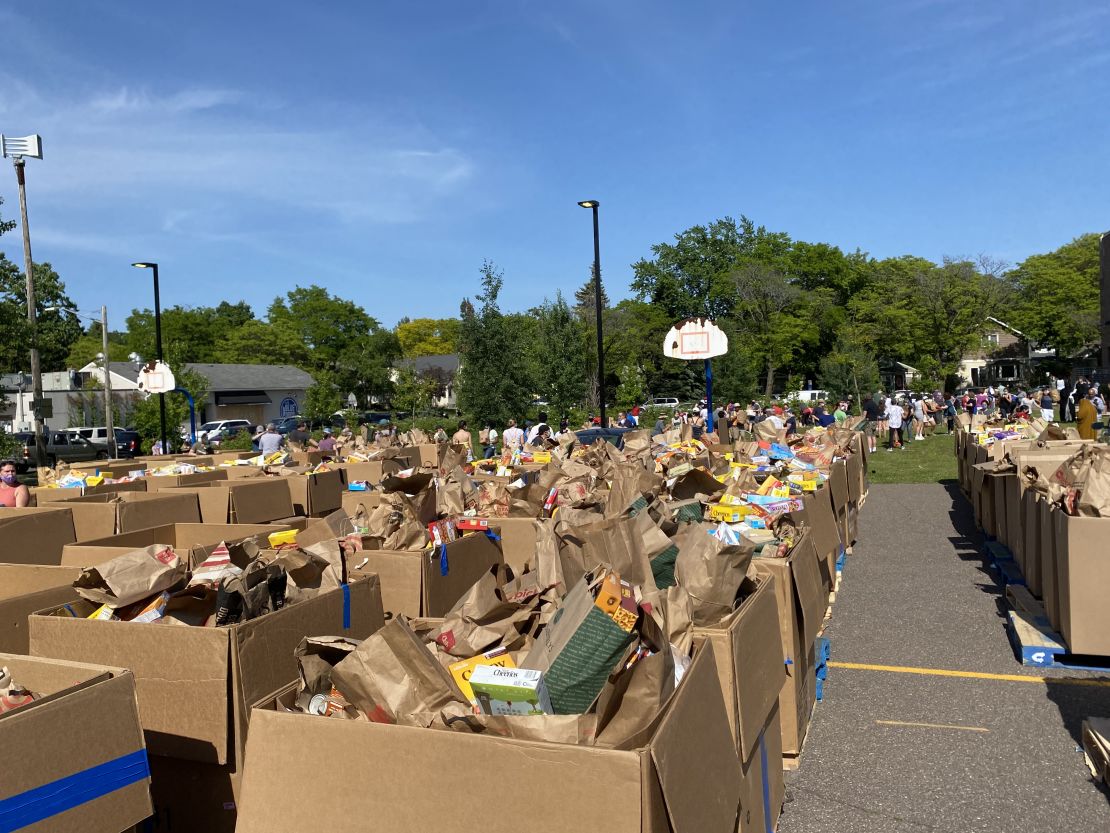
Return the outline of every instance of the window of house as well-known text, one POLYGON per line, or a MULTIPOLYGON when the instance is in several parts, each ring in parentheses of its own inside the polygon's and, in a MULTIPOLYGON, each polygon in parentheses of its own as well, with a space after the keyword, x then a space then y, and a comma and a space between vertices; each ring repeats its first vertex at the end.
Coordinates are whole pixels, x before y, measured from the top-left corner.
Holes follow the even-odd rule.
POLYGON ((988 344, 994 345, 998 345, 999 341, 999 335, 996 331, 991 333, 987 334, 986 340, 988 344))

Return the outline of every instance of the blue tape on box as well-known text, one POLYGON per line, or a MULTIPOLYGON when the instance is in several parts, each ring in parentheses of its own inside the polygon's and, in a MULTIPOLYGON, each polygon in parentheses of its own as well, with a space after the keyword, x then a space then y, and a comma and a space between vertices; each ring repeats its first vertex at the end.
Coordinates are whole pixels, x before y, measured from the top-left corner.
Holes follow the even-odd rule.
POLYGON ((37 823, 150 777, 150 773, 146 750, 141 749, 134 752, 7 798, 0 800, 0 831, 14 831, 37 823))

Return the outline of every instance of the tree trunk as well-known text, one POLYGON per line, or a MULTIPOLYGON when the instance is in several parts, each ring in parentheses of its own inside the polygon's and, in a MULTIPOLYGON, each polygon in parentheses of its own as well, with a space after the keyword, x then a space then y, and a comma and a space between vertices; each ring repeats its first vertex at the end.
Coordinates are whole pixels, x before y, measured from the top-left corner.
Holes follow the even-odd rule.
POLYGON ((770 397, 773 392, 773 385, 775 366, 773 362, 768 358, 764 397, 770 397))

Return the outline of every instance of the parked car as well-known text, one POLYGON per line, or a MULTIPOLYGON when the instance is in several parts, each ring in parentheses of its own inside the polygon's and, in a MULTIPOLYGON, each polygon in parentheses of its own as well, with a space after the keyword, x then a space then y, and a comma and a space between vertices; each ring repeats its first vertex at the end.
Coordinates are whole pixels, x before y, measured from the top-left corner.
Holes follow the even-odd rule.
POLYGON ((633 429, 623 428, 601 428, 599 427, 580 430, 575 432, 578 441, 583 445, 591 445, 599 439, 603 439, 619 448, 623 448, 623 435, 633 429))
POLYGON ((141 435, 137 432, 132 430, 115 428, 116 442, 116 457, 122 459, 131 459, 142 455, 142 440, 141 435))
POLYGON ((829 392, 822 390, 804 390, 787 393, 783 397, 783 399, 790 400, 797 400, 803 403, 811 405, 819 401, 823 400, 827 401, 830 397, 829 392))
MULTIPOLYGON (((62 461, 71 463, 90 461, 100 459, 108 459, 109 453, 106 448, 99 448, 80 436, 71 436, 67 430, 45 430, 47 464, 51 467, 62 461)), ((17 471, 26 472, 35 465, 36 448, 35 437, 32 432, 19 432, 13 436, 22 444, 22 448, 16 452, 15 459, 17 471)))
MULTIPOLYGON (((123 459, 128 459, 141 455, 141 435, 132 430, 115 427, 115 457, 123 459)), ((103 450, 110 456, 113 450, 107 440, 107 427, 82 427, 68 429, 71 438, 75 436, 82 437, 103 450)))
POLYGON ((202 435, 206 437, 215 433, 225 428, 237 427, 249 429, 253 427, 249 421, 244 419, 231 419, 229 420, 220 420, 207 422, 197 428, 197 436, 199 439, 202 435))
POLYGON ((654 408, 655 409, 665 409, 674 410, 679 408, 680 400, 676 397, 656 397, 644 403, 641 407, 644 409, 654 408))
POLYGON ((295 429, 300 422, 308 422, 307 418, 300 416, 291 416, 274 420, 274 424, 276 429, 280 434, 284 435, 295 429))

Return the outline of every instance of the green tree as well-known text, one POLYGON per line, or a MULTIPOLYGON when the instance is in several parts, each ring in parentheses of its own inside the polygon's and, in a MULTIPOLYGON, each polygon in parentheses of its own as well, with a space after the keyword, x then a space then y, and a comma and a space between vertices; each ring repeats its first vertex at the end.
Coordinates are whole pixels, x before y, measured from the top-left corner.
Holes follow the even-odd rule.
POLYGON ((308 287, 297 287, 272 303, 268 311, 269 322, 298 334, 309 351, 311 366, 305 369, 315 375, 319 372, 328 373, 331 382, 344 394, 351 393, 364 400, 388 393, 391 386, 389 369, 400 354, 400 346, 395 334, 384 328, 359 305, 330 294, 322 287, 312 285, 308 287))
POLYGON ((761 263, 781 267, 790 250, 791 240, 787 234, 768 231, 742 215, 739 223, 728 216, 704 226, 696 225, 675 236, 675 244, 657 244, 652 246, 653 260, 643 259, 633 264, 634 276, 631 287, 640 300, 649 299, 675 319, 699 316, 715 319, 726 317, 732 312, 735 301, 735 286, 732 276, 744 263, 761 263))
POLYGON ((311 419, 319 419, 332 415, 342 407, 344 396, 332 375, 325 371, 314 374, 314 384, 306 391, 303 415, 311 419))
POLYGON ((585 326, 578 320, 561 293, 557 292, 555 302, 546 301, 536 312, 537 338, 533 341, 539 351, 536 360, 537 391, 548 400, 552 412, 563 415, 582 403, 585 397, 587 380, 585 354, 582 348, 585 326))
POLYGON ((526 365, 514 359, 522 352, 522 345, 513 341, 511 330, 499 308, 498 299, 504 281, 503 273, 488 259, 481 268, 482 291, 476 296, 481 306, 463 319, 459 342, 460 364, 458 397, 462 410, 479 421, 489 420, 503 425, 508 419, 522 416, 531 400, 531 386, 526 365))
POLYGON ((429 318, 418 318, 400 322, 395 329, 402 355, 408 359, 426 356, 451 354, 457 351, 458 336, 461 322, 456 318, 437 319, 429 318))
POLYGON ((402 367, 397 371, 398 377, 395 383, 394 392, 391 399, 393 405, 400 413, 414 415, 431 405, 433 397, 438 393, 439 385, 436 379, 427 375, 417 373, 413 365, 407 365, 402 367))
MULTIPOLYGON (((103 345, 100 322, 93 322, 88 328, 71 346, 66 361, 67 368, 77 370, 96 360, 102 351, 103 345)), ((109 330, 109 360, 115 362, 123 362, 128 361, 129 353, 125 334, 109 330)))
POLYGON ((818 375, 819 387, 829 392, 833 399, 856 402, 857 410, 862 407, 862 396, 880 388, 880 378, 877 360, 863 346, 847 337, 838 340, 833 350, 822 358, 818 375))
POLYGON ((1050 253, 1030 256, 1005 276, 1017 292, 1011 323, 1036 343, 1054 348, 1065 357, 1098 340, 1099 302, 1099 234, 1084 234, 1050 253))
MULTIPOLYGON (((66 292, 64 283, 49 263, 33 264, 35 284, 35 305, 38 318, 37 341, 42 372, 64 371, 70 346, 81 336, 83 329, 77 317, 66 311, 76 306, 66 292)), ((26 281, 24 271, 0 252, 0 361, 3 367, 15 369, 29 366, 28 348, 31 342, 30 328, 26 320, 26 281)))
POLYGON ((794 359, 805 343, 815 341, 817 333, 812 324, 808 294, 776 267, 753 261, 732 273, 736 301, 734 310, 739 326, 734 333, 737 347, 758 358, 765 369, 763 394, 769 397, 773 391, 776 370, 791 368, 794 359))
POLYGON ((311 365, 308 348, 299 334, 288 328, 255 319, 251 319, 224 333, 216 343, 214 353, 218 362, 223 363, 291 365, 304 368, 311 365))
MULTIPOLYGON (((160 437, 160 418, 159 395, 155 394, 135 401, 127 420, 134 429, 149 443, 160 437)), ((165 393, 165 399, 167 438, 172 450, 179 447, 182 429, 189 426, 189 409, 187 399, 179 393, 165 393)), ((209 384, 208 379, 199 373, 181 368, 174 371, 177 387, 189 391, 197 401, 203 399, 209 384)))

